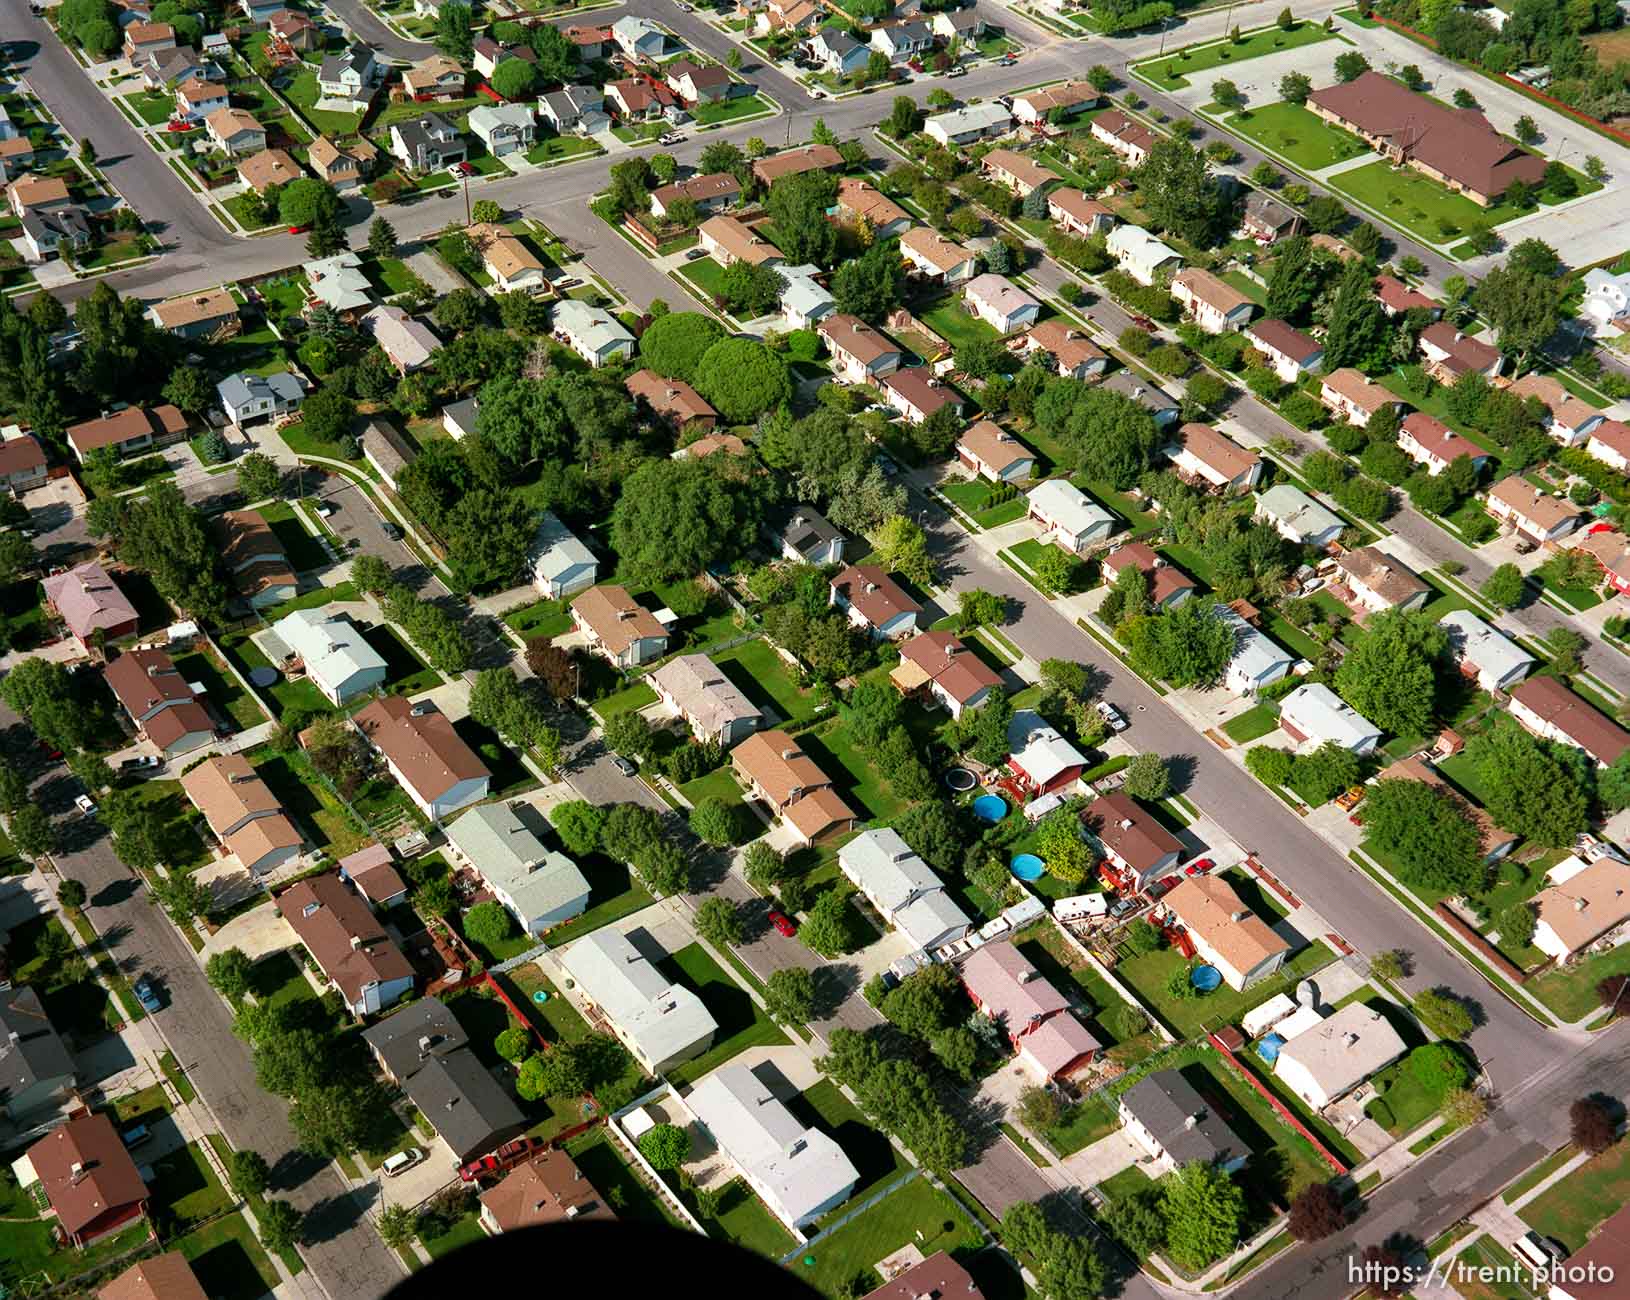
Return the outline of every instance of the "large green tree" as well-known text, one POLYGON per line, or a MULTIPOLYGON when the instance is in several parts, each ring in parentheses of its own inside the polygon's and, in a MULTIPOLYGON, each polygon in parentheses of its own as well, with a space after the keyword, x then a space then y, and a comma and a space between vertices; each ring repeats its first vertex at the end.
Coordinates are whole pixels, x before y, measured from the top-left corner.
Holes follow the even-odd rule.
POLYGON ((1237 1247, 1245 1212, 1244 1193, 1227 1172, 1211 1164, 1195 1160, 1165 1178, 1162 1195, 1167 1224, 1167 1251, 1174 1262, 1186 1269, 1197 1272, 1237 1247))
POLYGON ((1544 846, 1560 848, 1569 845, 1588 824, 1589 776, 1576 763, 1563 761, 1555 747, 1532 736, 1508 716, 1502 716, 1467 742, 1466 753, 1476 767, 1485 795, 1485 807, 1497 825, 1544 846))
POLYGON ((1202 248, 1211 245, 1221 228, 1228 207, 1208 161, 1188 140, 1162 136, 1151 148, 1145 160, 1132 175, 1138 186, 1141 204, 1158 226, 1202 248))
POLYGON ((1352 262, 1343 273, 1331 302, 1324 346, 1326 372, 1345 367, 1375 369, 1390 361, 1387 349, 1390 333, 1385 316, 1374 293, 1372 273, 1366 263, 1352 262))
POLYGON ((1395 865, 1407 883, 1458 893, 1478 892, 1486 880, 1487 873, 1479 831, 1463 801, 1450 791, 1416 780, 1382 779, 1370 788, 1363 805, 1364 831, 1369 842, 1395 865))
POLYGON ((697 363, 694 384, 700 394, 714 406, 724 420, 734 424, 748 423, 790 399, 792 389, 786 361, 760 341, 742 338, 724 338, 712 344, 697 363))
POLYGON ((666 377, 692 381, 703 356, 714 343, 725 337, 726 332, 716 319, 698 312, 672 312, 654 319, 640 338, 640 356, 645 365, 666 377))
POLYGON ((698 575, 715 562, 733 560, 754 543, 758 530, 761 485, 755 475, 728 455, 700 459, 645 461, 627 477, 611 519, 610 543, 630 573, 654 581, 698 575))
POLYGON ((1433 718, 1439 677, 1444 670, 1448 633, 1434 618, 1422 612, 1391 609, 1374 615, 1353 641, 1336 674, 1335 687, 1344 700, 1375 725, 1395 735, 1424 736, 1433 718))
POLYGON ((837 201, 837 179, 828 172, 816 170, 789 175, 776 181, 770 188, 766 206, 774 222, 777 245, 790 264, 811 264, 829 267, 835 259, 837 240, 836 226, 827 218, 827 212, 837 201))
POLYGON ((895 240, 879 240, 858 257, 845 259, 832 278, 833 297, 839 311, 852 314, 869 323, 878 324, 902 301, 905 285, 905 269, 895 240))
POLYGON ((1134 666, 1144 675, 1159 678, 1176 687, 1211 684, 1218 680, 1235 653, 1237 631, 1232 624, 1218 616, 1216 602, 1210 599, 1190 599, 1167 613, 1146 615, 1130 620, 1125 627, 1125 640, 1134 666))
POLYGON ((1131 488, 1149 464, 1158 441, 1156 426, 1150 412, 1131 397, 1067 377, 1050 381, 1035 404, 1035 420, 1040 428, 1063 443, 1073 455, 1076 467, 1090 478, 1106 480, 1121 489, 1131 488))
POLYGON ((1472 292, 1472 301, 1494 326, 1502 350, 1516 356, 1519 366, 1534 351, 1550 340, 1558 328, 1560 296, 1565 282, 1552 276, 1507 264, 1492 269, 1472 292))

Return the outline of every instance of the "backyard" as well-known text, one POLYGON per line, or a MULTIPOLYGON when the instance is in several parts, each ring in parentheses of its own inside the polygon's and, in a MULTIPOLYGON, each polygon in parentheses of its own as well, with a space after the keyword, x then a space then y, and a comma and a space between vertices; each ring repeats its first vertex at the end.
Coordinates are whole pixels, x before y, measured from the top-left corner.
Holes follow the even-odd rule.
POLYGON ((1254 984, 1241 993, 1225 984, 1210 993, 1174 998, 1168 987, 1176 973, 1188 969, 1190 962, 1173 949, 1164 947, 1151 953, 1123 958, 1113 972, 1184 1039, 1198 1035, 1209 1025, 1237 1022, 1242 1014, 1276 994, 1290 991, 1298 981, 1334 961, 1335 953, 1322 941, 1315 941, 1288 959, 1277 975, 1254 984))
POLYGON ((983 1236, 959 1205, 920 1175, 803 1253, 795 1269, 797 1277, 833 1300, 866 1292, 878 1284, 870 1265, 908 1244, 914 1244, 927 1256, 943 1250, 959 1254, 980 1244, 983 1236), (867 1279, 856 1287, 857 1275, 867 1279))
POLYGON ((1303 106, 1288 102, 1266 104, 1238 112, 1223 120, 1227 128, 1263 146, 1305 171, 1314 172, 1368 152, 1367 146, 1354 135, 1330 125, 1303 106))
POLYGON ((952 294, 941 296, 914 308, 915 315, 925 324, 946 340, 954 349, 972 343, 980 343, 999 337, 997 330, 986 322, 974 316, 966 309, 958 296, 952 294))
POLYGON ((427 691, 441 684, 442 679, 436 671, 430 668, 391 625, 381 621, 363 632, 363 640, 382 657, 386 666, 385 687, 397 694, 412 695, 427 691))
POLYGON ((202 649, 173 659, 174 665, 185 681, 203 686, 209 706, 229 719, 240 730, 260 725, 266 718, 249 692, 215 658, 211 652, 202 649))
POLYGON ((711 656, 724 675, 740 688, 754 706, 768 710, 783 723, 802 723, 816 716, 816 700, 798 687, 792 678, 792 669, 768 641, 755 639, 711 656))
POLYGON ((282 548, 291 568, 298 573, 327 567, 332 561, 328 549, 319 538, 309 533, 296 516, 293 507, 286 501, 277 501, 260 508, 259 513, 271 529, 282 548))
POLYGON ((658 969, 675 983, 694 991, 718 1024, 712 1048, 668 1072, 668 1077, 676 1086, 694 1082, 750 1047, 786 1044, 789 1040, 737 982, 723 971, 699 943, 676 950, 658 964, 658 969))

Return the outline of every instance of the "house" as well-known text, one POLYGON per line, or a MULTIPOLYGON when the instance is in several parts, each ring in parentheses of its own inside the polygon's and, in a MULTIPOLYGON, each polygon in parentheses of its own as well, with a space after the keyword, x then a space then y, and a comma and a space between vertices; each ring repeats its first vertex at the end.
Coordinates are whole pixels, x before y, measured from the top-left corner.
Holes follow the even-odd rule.
POLYGON ((1035 325, 1040 312, 1040 302, 1004 277, 993 273, 986 273, 969 280, 964 290, 964 301, 976 317, 983 320, 1003 335, 1035 325))
POLYGON ((981 161, 981 169, 987 178, 1021 196, 1026 196, 1037 189, 1042 189, 1057 180, 1056 176, 1021 154, 1005 147, 991 150, 981 161))
POLYGON ((1247 1145, 1177 1069, 1153 1071, 1120 1095, 1117 1111, 1126 1131, 1153 1160, 1155 1177, 1197 1162, 1232 1172, 1243 1165, 1251 1153, 1247 1145))
POLYGON ((1509 854, 1518 842, 1519 837, 1498 827, 1487 811, 1477 804, 1468 802, 1423 758, 1415 756, 1394 763, 1380 773, 1379 779, 1419 781, 1451 797, 1477 828, 1485 862, 1495 862, 1509 854))
POLYGON ((1500 374, 1504 358, 1498 348, 1462 332, 1448 322, 1436 321, 1422 330, 1418 338, 1418 344, 1427 363, 1428 372, 1441 383, 1452 386, 1462 375, 1475 372, 1491 379, 1500 374))
POLYGON ((1532 943, 1560 963, 1630 921, 1630 865, 1609 854, 1558 881, 1555 869, 1550 875, 1553 882, 1534 896, 1533 903, 1538 918, 1532 943))
POLYGON ((760 184, 767 188, 783 177, 815 170, 836 171, 844 166, 843 157, 833 145, 813 144, 793 149, 788 149, 757 160, 752 165, 753 174, 760 184))
POLYGON ((708 218, 698 229, 701 246, 722 266, 728 266, 739 260, 757 266, 775 266, 785 260, 774 245, 732 216, 721 214, 708 218))
POLYGON ((1280 728, 1299 745, 1310 742, 1315 746, 1334 742, 1362 757, 1374 751, 1382 736, 1382 732, 1322 683, 1312 683, 1300 686, 1281 701, 1280 728))
POLYGON ((264 780, 241 754, 212 756, 183 774, 180 783, 190 802, 202 814, 216 840, 254 876, 263 876, 299 855, 304 839, 264 780))
POLYGON ((191 686, 176 669, 170 655, 162 649, 134 649, 122 654, 103 667, 103 679, 140 733, 158 747, 168 759, 208 744, 216 730, 209 713, 196 698, 191 686))
POLYGON ((927 226, 919 226, 911 228, 900 240, 900 252, 911 270, 929 279, 951 284, 970 279, 975 273, 977 258, 974 253, 942 236, 927 226))
MULTIPOLYGON (((48 260, 51 255, 66 249, 75 253, 89 248, 92 242, 92 231, 84 211, 75 206, 44 210, 26 209, 20 216, 21 235, 28 251, 28 260, 37 263, 48 260)), ((12 184, 14 192, 26 177, 12 184)))
POLYGON ((691 199, 700 214, 713 214, 738 202, 742 192, 741 182, 729 171, 700 175, 659 187, 651 192, 652 214, 659 218, 666 218, 669 206, 678 198, 691 199))
POLYGON ((1210 426, 1195 422, 1185 422, 1178 430, 1174 440, 1161 449, 1182 476, 1192 482, 1226 494, 1242 493, 1250 490, 1260 481, 1263 470, 1262 459, 1210 426))
POLYGON ((1602 420, 1588 435, 1585 445, 1586 452, 1621 472, 1630 469, 1630 425, 1617 420, 1602 420))
MULTIPOLYGON (((866 1295, 862 1300, 920 1300, 924 1297, 965 1297, 969 1300, 985 1300, 970 1274, 945 1251, 941 1250, 895 1275, 892 1279, 866 1295)), ((972 10, 960 12, 971 14, 972 10)))
POLYGON ((1010 719, 1007 735, 1009 754, 1007 766, 1021 789, 1035 795, 1049 794, 1073 785, 1086 765, 1086 759, 1055 729, 1032 710, 1017 710, 1010 719))
POLYGON ((1122 395, 1144 407, 1154 421, 1158 432, 1177 421, 1181 413, 1179 404, 1160 388, 1152 386, 1137 372, 1123 368, 1109 373, 1101 381, 1104 388, 1122 395))
POLYGON ((1066 1077, 1094 1060, 1102 1046, 1081 1024, 1069 1008, 1069 999, 1038 971, 1013 943, 1004 939, 979 948, 960 966, 963 986, 977 1009, 1001 1028, 1025 1065, 1045 1084, 1066 1077))
POLYGON ((1045 480, 1027 494, 1027 517, 1035 521, 1050 534, 1047 539, 1073 554, 1082 555, 1107 540, 1116 529, 1120 521, 1064 477, 1045 480))
POLYGON ((729 72, 722 66, 715 64, 702 65, 688 59, 681 59, 667 67, 665 79, 667 84, 689 108, 701 103, 713 103, 729 97, 733 83, 729 72))
POLYGON ((477 74, 490 79, 500 64, 516 59, 532 64, 536 64, 536 55, 529 45, 515 44, 504 44, 487 34, 474 41, 472 62, 477 74))
POLYGON ((1335 417, 1357 425, 1365 425, 1370 417, 1388 406, 1399 412, 1406 404, 1383 385, 1354 368, 1343 367, 1322 377, 1319 398, 1335 417))
POLYGON ((1122 269, 1143 285, 1150 285, 1181 268, 1182 260, 1178 253, 1140 227, 1124 223, 1114 228, 1107 237, 1106 248, 1122 269))
POLYGON ((442 410, 442 423, 449 436, 458 441, 474 435, 478 429, 479 403, 477 398, 473 397, 445 405, 442 410))
POLYGON ((1035 467, 1034 454, 1017 438, 990 420, 980 420, 963 432, 958 441, 957 450, 959 461, 976 475, 994 482, 1021 482, 1031 477, 1035 467))
POLYGON ((851 829, 856 819, 832 788, 830 779, 784 730, 759 731, 738 745, 731 753, 732 770, 748 794, 766 805, 775 816, 784 817, 806 845, 825 835, 851 829))
POLYGON ((926 22, 908 21, 872 29, 870 36, 870 50, 882 54, 892 62, 908 60, 932 49, 934 41, 933 32, 926 22))
POLYGON ((245 110, 227 107, 218 109, 204 120, 207 132, 214 145, 232 158, 266 148, 266 132, 253 115, 245 110))
POLYGON ((1442 312, 1442 307, 1429 297, 1415 290, 1394 276, 1380 274, 1374 281, 1375 297, 1389 317, 1398 317, 1411 310, 1426 312, 1435 320, 1442 312))
POLYGON ((240 372, 228 376, 216 385, 218 403, 231 424, 241 427, 256 419, 263 418, 274 419, 278 416, 298 410, 304 399, 304 387, 298 376, 287 370, 269 376, 240 372))
POLYGON ((1461 672, 1476 679, 1484 690, 1508 692, 1530 672, 1538 660, 1469 610, 1459 609, 1445 614, 1438 622, 1449 632, 1451 647, 1459 659, 1461 672))
POLYGON ((361 255, 347 249, 330 257, 306 263, 305 271, 313 297, 340 315, 355 320, 372 307, 372 285, 362 267, 361 255))
POLYGON ((847 1201, 860 1175, 831 1134, 800 1121, 745 1062, 727 1064, 706 1077, 686 1096, 684 1104, 695 1117, 699 1127, 738 1170, 760 1200, 785 1225, 795 1232, 847 1201))
POLYGON ((470 131, 484 143, 492 157, 500 157, 527 150, 536 138, 536 123, 532 108, 525 104, 482 104, 471 110, 466 121, 470 131))
POLYGON ((289 9, 280 9, 270 17, 267 23, 267 30, 272 37, 300 53, 313 52, 322 48, 324 39, 316 24, 304 13, 289 9))
POLYGON ((636 60, 656 60, 666 51, 667 35, 654 23, 644 18, 635 16, 625 16, 611 26, 612 39, 620 50, 630 58, 636 60))
POLYGON ((1102 377, 1107 370, 1109 361, 1108 354, 1091 342, 1084 331, 1062 316, 1040 322, 1019 339, 1009 343, 1009 347, 1019 352, 1026 360, 1045 365, 1060 376, 1085 380, 1102 377))
POLYGON ((519 924, 525 934, 536 937, 582 914, 589 904, 590 885, 576 864, 559 852, 547 847, 540 836, 548 830, 540 812, 522 801, 479 804, 446 827, 447 844, 455 860, 471 869, 519 924))
POLYGON ((411 172, 425 174, 443 169, 450 163, 464 161, 468 150, 456 125, 446 117, 434 112, 427 112, 419 117, 391 123, 390 146, 392 154, 411 172))
POLYGON ((575 133, 587 136, 610 127, 610 119, 606 112, 604 94, 597 86, 565 85, 560 90, 548 92, 540 96, 537 107, 539 116, 559 134, 575 133))
POLYGON ((5 180, 10 180, 34 165, 35 153, 33 145, 28 137, 14 134, 8 137, 0 137, 0 172, 5 180))
POLYGON ((1287 675, 1295 665, 1297 657, 1287 652, 1269 637, 1244 619, 1236 610, 1226 605, 1213 606, 1216 616, 1229 624, 1235 632, 1235 647, 1233 655, 1224 671, 1223 686, 1237 695, 1250 696, 1287 675))
POLYGON ((500 1181, 480 1193, 480 1221, 489 1233, 495 1235, 530 1227, 569 1222, 614 1221, 617 1215, 564 1149, 550 1147, 538 1152, 505 1174, 500 1181))
POLYGON ((689 654, 674 657, 645 678, 665 705, 688 724, 695 739, 728 748, 758 729, 763 720, 760 711, 706 654, 689 654))
POLYGON ((191 76, 175 86, 175 118, 196 125, 202 124, 213 114, 230 106, 230 99, 226 86, 219 82, 206 80, 197 76, 191 76))
POLYGON ((1323 366, 1324 348, 1310 336, 1280 320, 1263 320, 1247 325, 1245 333, 1252 346, 1265 357, 1273 371, 1284 383, 1297 383, 1303 374, 1315 372, 1323 366))
POLYGON ((378 698, 353 716, 352 721, 371 747, 383 757, 392 776, 430 821, 437 824, 452 813, 488 797, 491 772, 456 731, 451 720, 429 699, 416 701, 397 695, 378 698))
POLYGON ((1182 856, 1182 844, 1138 802, 1123 792, 1118 790, 1098 797, 1088 807, 1084 815, 1085 823, 1103 849, 1113 868, 1129 875, 1134 888, 1140 891, 1175 867, 1182 856))
POLYGON ((867 181, 855 178, 843 178, 839 180, 836 210, 853 222, 865 222, 876 239, 888 239, 902 234, 913 225, 913 218, 905 209, 883 194, 867 181))
POLYGON ((1322 1110, 1404 1055, 1407 1046, 1386 1017, 1363 1002, 1353 1002, 1292 1037, 1280 1047, 1274 1071, 1283 1084, 1315 1111, 1322 1110))
POLYGON ((831 293, 812 276, 789 273, 787 268, 780 268, 783 287, 780 300, 782 311, 790 329, 813 329, 836 310, 836 303, 831 293))
POLYGON ((374 308, 361 318, 362 331, 371 337, 400 375, 405 375, 423 367, 440 347, 440 341, 432 330, 401 307, 388 304, 374 308))
POLYGON ((781 33, 797 35, 811 33, 819 28, 827 11, 809 0, 771 0, 754 17, 754 33, 760 36, 781 33))
POLYGON ((635 401, 644 405, 652 414, 675 430, 695 428, 705 432, 714 429, 718 414, 686 381, 665 378, 648 369, 643 369, 630 376, 625 382, 624 387, 635 401))
POLYGON ((1565 446, 1575 446, 1602 423, 1606 418, 1602 412, 1574 394, 1553 377, 1531 373, 1513 382, 1506 391, 1518 398, 1535 398, 1546 407, 1546 428, 1551 437, 1565 446))
POLYGON ((273 625, 272 634, 303 667, 307 677, 325 698, 337 706, 384 683, 387 673, 386 663, 347 615, 328 613, 320 608, 295 610, 273 625))
POLYGON ((524 291, 534 293, 548 287, 547 272, 543 264, 525 243, 502 226, 491 223, 480 223, 467 228, 466 232, 483 260, 483 268, 500 292, 524 291))
POLYGON ((48 177, 29 174, 19 178, 6 188, 6 194, 14 215, 21 217, 32 210, 36 212, 70 208, 72 204, 72 195, 66 182, 59 177, 48 177))
POLYGON ((1097 200, 1089 197, 1080 189, 1058 188, 1048 194, 1048 218, 1069 233, 1084 237, 1106 233, 1116 225, 1117 218, 1113 211, 1097 200))
POLYGON ((377 1014, 413 991, 415 975, 404 954, 383 928, 366 901, 336 874, 331 872, 301 880, 277 896, 277 908, 324 975, 337 987, 349 1012, 358 1019, 377 1014))
POLYGON ((1582 1248, 1568 1257, 1566 1268, 1557 1267, 1550 1271, 1548 1300, 1615 1300, 1615 1293, 1622 1288, 1622 1279, 1630 1274, 1630 1205, 1608 1216, 1582 1248))
POLYGON ((62 573, 46 576, 41 582, 47 607, 64 621, 70 634, 87 653, 94 641, 112 641, 137 632, 139 619, 135 608, 99 563, 91 561, 62 573))
POLYGON ((1598 524, 1591 527, 1586 536, 1576 542, 1572 549, 1582 551, 1595 559, 1604 577, 1616 592, 1623 594, 1630 591, 1630 541, 1610 526, 1598 524))
POLYGON ((107 1112, 96 1112, 65 1121, 29 1147, 12 1165, 21 1192, 42 1197, 69 1245, 81 1249, 144 1217, 150 1193, 107 1112))
POLYGON ((1144 542, 1129 542, 1116 547, 1102 559, 1107 582, 1113 582, 1127 567, 1134 567, 1143 574, 1147 582, 1148 599, 1153 607, 1162 610, 1174 608, 1195 594, 1196 584, 1183 570, 1167 561, 1144 542))
POLYGON ((1300 215, 1287 205, 1259 190, 1251 193, 1246 199, 1241 227, 1245 235, 1264 245, 1271 245, 1279 240, 1300 233, 1304 223, 1300 215))
POLYGON ((598 563, 592 552, 549 510, 542 514, 529 554, 529 564, 535 586, 547 600, 564 600, 593 586, 597 573, 598 563))
POLYGON ((902 352, 889 338, 855 316, 843 313, 826 315, 817 325, 817 331, 824 340, 834 363, 834 370, 843 382, 854 384, 874 382, 898 368, 902 359, 902 352))
POLYGON ((1193 317, 1197 324, 1208 333, 1216 334, 1244 329, 1256 306, 1251 299, 1212 273, 1201 268, 1185 268, 1172 277, 1170 293, 1193 317))
POLYGON ((766 535, 775 542, 783 559, 815 565, 841 564, 845 545, 844 533, 812 507, 803 503, 783 509, 779 514, 772 513, 765 530, 766 535))
POLYGON ((606 100, 624 122, 661 118, 667 110, 677 107, 677 99, 664 83, 631 77, 607 82, 604 87, 606 100))
POLYGON ((1090 133, 1092 137, 1108 147, 1128 165, 1134 167, 1141 165, 1154 145, 1161 139, 1159 135, 1119 110, 1111 109, 1098 115, 1091 124, 1090 133))
POLYGON ((650 611, 639 605, 622 586, 598 585, 585 590, 572 601, 571 610, 575 629, 587 636, 592 647, 620 668, 630 668, 667 654, 669 633, 650 611))
POLYGON ((124 29, 123 53, 125 58, 134 63, 151 52, 176 48, 177 43, 174 27, 167 23, 136 21, 128 24, 124 29))
POLYGON ((189 45, 177 45, 171 48, 148 51, 133 63, 133 69, 140 72, 146 88, 153 91, 175 90, 185 82, 196 79, 207 83, 220 84, 225 82, 226 74, 214 57, 202 56, 189 45))
POLYGON ((29 984, 0 989, 0 1076, 6 1083, 0 1095, 0 1107, 7 1119, 26 1129, 31 1116, 48 1108, 55 1108, 76 1083, 77 1069, 64 1042, 53 1025, 35 988, 29 984))
POLYGON ((825 29, 817 32, 805 45, 810 57, 819 63, 823 71, 842 79, 846 79, 867 66, 871 50, 869 45, 856 40, 845 31, 838 29, 825 29))
POLYGON ((1201 875, 1185 879, 1161 899, 1161 905, 1186 930, 1200 958, 1218 969, 1230 987, 1240 991, 1280 971, 1291 946, 1243 902, 1226 879, 1219 875, 1201 875))
POLYGON ((611 54, 615 43, 609 26, 593 26, 575 25, 564 28, 564 35, 577 52, 579 61, 585 63, 606 58, 611 54))
POLYGON ((556 335, 593 367, 598 368, 619 358, 631 359, 634 351, 635 337, 608 311, 575 299, 563 299, 552 310, 552 327, 556 335))
POLYGON ((913 424, 921 424, 944 408, 951 407, 960 416, 963 403, 959 394, 926 366, 897 369, 883 378, 882 386, 885 401, 895 410, 913 424))
POLYGON ((96 1292, 97 1300, 208 1300, 208 1294, 199 1283, 185 1255, 177 1250, 138 1261, 96 1292))
POLYGON ((923 131, 939 145, 949 148, 963 146, 987 139, 999 138, 1012 132, 1014 125, 1011 111, 995 98, 987 102, 957 108, 929 116, 925 119, 923 131))
POLYGON ((890 674, 891 680, 906 695, 925 689, 954 718, 960 718, 965 710, 977 708, 984 704, 991 692, 1002 685, 1000 676, 957 636, 948 631, 920 632, 901 646, 900 662, 890 674))
POLYGON ((406 69, 402 75, 402 84, 407 94, 417 101, 457 99, 463 97, 466 85, 466 74, 462 65, 445 55, 437 53, 429 56, 406 69))
POLYGON ((264 27, 269 21, 271 16, 285 7, 285 0, 238 0, 237 8, 257 27, 264 27))
POLYGON ((1408 164, 1486 208, 1496 202, 1514 180, 1537 186, 1544 180, 1545 160, 1507 141, 1475 108, 1457 109, 1409 90, 1398 81, 1369 69, 1353 80, 1313 91, 1305 106, 1318 117, 1353 132, 1395 164, 1408 164))
POLYGON ((1374 545, 1346 551, 1336 558, 1336 567, 1344 583, 1364 609, 1373 612, 1395 609, 1408 611, 1422 609, 1434 593, 1434 589, 1410 568, 1374 545))
POLYGON ((849 565, 830 580, 829 604, 845 612, 853 625, 866 631, 875 639, 897 639, 916 631, 922 608, 884 569, 874 565, 857 566, 849 565))
POLYGON ((318 70, 318 86, 323 98, 351 101, 353 105, 366 103, 372 96, 373 89, 380 77, 380 70, 371 48, 361 43, 353 43, 340 53, 324 55, 318 70))
POLYGON ((895 830, 882 828, 864 831, 842 847, 837 858, 840 870, 863 894, 886 922, 901 932, 911 942, 913 951, 930 952, 966 937, 973 924, 946 892, 943 883, 895 830))
MULTIPOLYGON (((1088 82, 1074 81, 1028 91, 1014 96, 1012 102, 1012 114, 1018 122, 1027 126, 1038 126, 1049 123, 1056 118, 1066 118, 1097 106, 1102 100, 1101 93, 1088 82)), ((966 14, 969 19, 976 17, 973 9, 957 14, 966 14)))
POLYGON ((370 907, 380 913, 407 901, 408 886, 394 865, 395 860, 391 849, 388 845, 372 844, 338 861, 337 868, 340 877, 354 886, 370 907))
POLYGON ((113 449, 121 459, 180 442, 186 437, 190 425, 184 415, 176 406, 164 404, 153 408, 127 406, 114 412, 70 426, 66 429, 66 437, 79 463, 83 466, 91 453, 107 448, 113 449))
POLYGON ((577 986, 579 994, 600 1015, 646 1071, 659 1075, 711 1047, 718 1025, 697 993, 664 973, 621 931, 608 925, 560 949, 558 959, 577 986))
POLYGON ((154 304, 148 311, 149 319, 159 328, 186 340, 220 337, 236 332, 241 323, 240 309, 236 299, 225 288, 215 288, 198 293, 171 298, 154 304))
POLYGON ((16 497, 29 489, 42 485, 48 480, 47 462, 44 450, 33 436, 19 432, 0 440, 0 490, 8 490, 16 497))
POLYGON ((1585 292, 1580 312, 1592 325, 1596 332, 1610 331, 1630 331, 1630 271, 1616 273, 1608 269, 1598 267, 1586 271, 1583 280, 1585 292))
POLYGON ((1528 731, 1542 738, 1582 748, 1600 768, 1610 766, 1630 745, 1630 734, 1599 710, 1552 677, 1533 677, 1511 691, 1509 711, 1528 731))
POLYGON ((1511 475, 1493 486, 1487 494, 1486 504, 1490 514, 1537 543, 1552 542, 1572 531, 1581 523, 1581 513, 1566 498, 1541 491, 1519 475, 1511 475))
POLYGON ((1469 439, 1455 433, 1439 420, 1425 412, 1413 411, 1400 424, 1398 445, 1410 458, 1426 467, 1429 475, 1436 476, 1462 455, 1467 457, 1479 474, 1488 462, 1489 454, 1469 439))

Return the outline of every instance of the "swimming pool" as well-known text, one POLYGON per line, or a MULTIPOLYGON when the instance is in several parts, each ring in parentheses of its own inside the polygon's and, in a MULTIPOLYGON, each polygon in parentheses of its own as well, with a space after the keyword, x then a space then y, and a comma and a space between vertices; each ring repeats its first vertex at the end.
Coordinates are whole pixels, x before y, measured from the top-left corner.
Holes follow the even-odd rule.
POLYGON ((1190 976, 1190 981, 1194 988, 1202 992, 1209 992, 1215 990, 1222 981, 1221 972, 1213 966, 1207 965, 1201 965, 1194 968, 1190 976))
POLYGON ((1008 805, 1002 797, 994 794, 984 794, 973 800, 972 809, 975 816, 985 822, 992 824, 999 822, 1007 815, 1008 805))
POLYGON ((1045 865, 1042 859, 1036 855, 1028 853, 1020 853, 1013 858, 1010 868, 1013 875, 1020 880, 1033 881, 1040 878, 1045 872, 1045 865))

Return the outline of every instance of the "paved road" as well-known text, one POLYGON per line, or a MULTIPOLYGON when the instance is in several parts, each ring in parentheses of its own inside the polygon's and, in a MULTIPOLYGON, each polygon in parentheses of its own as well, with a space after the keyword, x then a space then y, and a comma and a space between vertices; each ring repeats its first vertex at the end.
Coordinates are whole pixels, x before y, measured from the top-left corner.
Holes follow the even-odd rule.
POLYGON ((392 59, 404 62, 416 62, 437 51, 433 43, 406 39, 394 33, 375 13, 359 0, 326 0, 326 7, 337 15, 364 41, 392 59))

